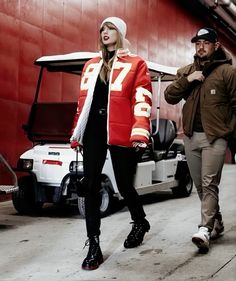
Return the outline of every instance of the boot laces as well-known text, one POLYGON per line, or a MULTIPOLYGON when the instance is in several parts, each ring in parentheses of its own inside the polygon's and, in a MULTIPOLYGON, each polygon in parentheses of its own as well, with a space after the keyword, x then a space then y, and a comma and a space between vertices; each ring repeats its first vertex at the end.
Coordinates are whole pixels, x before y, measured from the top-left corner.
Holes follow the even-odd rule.
POLYGON ((84 244, 83 248, 84 250, 86 246, 87 248, 90 244, 90 239, 87 239, 85 242, 85 246, 84 244))
POLYGON ((145 232, 145 224, 143 223, 131 222, 130 224, 134 225, 132 227, 132 229, 129 235, 129 238, 133 237, 136 238, 138 237, 145 232))
POLYGON ((87 254, 87 259, 93 259, 98 253, 100 249, 99 242, 98 243, 97 239, 87 239, 85 242, 85 244, 83 248, 84 250, 84 248, 89 246, 88 255, 87 254))

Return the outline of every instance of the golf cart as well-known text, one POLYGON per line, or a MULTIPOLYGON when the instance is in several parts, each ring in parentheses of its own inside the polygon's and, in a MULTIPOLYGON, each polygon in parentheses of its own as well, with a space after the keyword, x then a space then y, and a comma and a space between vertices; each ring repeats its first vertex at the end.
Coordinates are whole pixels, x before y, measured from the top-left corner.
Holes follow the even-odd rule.
MULTIPOLYGON (((40 58, 35 61, 35 65, 41 66, 34 100, 27 124, 23 126, 29 140, 33 143, 33 147, 22 154, 19 159, 16 170, 18 175, 19 190, 13 194, 12 198, 15 209, 22 214, 29 214, 39 211, 44 203, 77 204, 81 215, 85 216, 84 203, 84 197, 80 196, 79 189, 83 180, 83 158, 81 154, 71 149, 69 141, 78 102, 41 102, 39 97, 44 96, 50 95, 50 89, 46 89, 47 95, 45 95, 45 86, 44 77, 58 73, 75 78, 78 87, 83 66, 87 60, 98 55, 97 53, 87 52, 77 52, 64 55, 46 56, 40 58)), ((185 158, 183 144, 176 140, 177 132, 176 126, 174 121, 159 118, 159 105, 160 85, 161 81, 172 81, 176 72, 176 68, 161 65, 147 61, 153 83, 158 83, 157 106, 157 117, 152 122, 152 135, 149 149, 143 155, 138 164, 134 184, 139 194, 144 194, 171 189, 176 196, 190 196, 193 185, 185 158)), ((101 202, 100 211, 103 218, 112 212, 116 202, 122 199, 116 184, 110 155, 108 151, 101 178, 101 202)))

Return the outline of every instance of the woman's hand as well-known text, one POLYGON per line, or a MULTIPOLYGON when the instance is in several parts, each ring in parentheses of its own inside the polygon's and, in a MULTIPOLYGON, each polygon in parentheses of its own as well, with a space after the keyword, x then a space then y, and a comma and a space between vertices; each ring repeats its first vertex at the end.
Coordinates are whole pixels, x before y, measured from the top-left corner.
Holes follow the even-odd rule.
POLYGON ((76 149, 82 146, 77 142, 79 141, 74 140, 70 142, 70 145, 72 149, 76 149))
POLYGON ((139 141, 134 141, 133 143, 132 141, 132 145, 138 153, 138 151, 143 151, 147 148, 147 144, 145 142, 139 141))

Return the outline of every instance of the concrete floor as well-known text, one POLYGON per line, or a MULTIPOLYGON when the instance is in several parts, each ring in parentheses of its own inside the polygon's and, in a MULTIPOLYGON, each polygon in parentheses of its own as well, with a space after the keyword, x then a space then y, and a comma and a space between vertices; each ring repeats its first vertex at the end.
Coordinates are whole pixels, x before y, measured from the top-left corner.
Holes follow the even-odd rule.
POLYGON ((199 254, 196 248, 191 241, 192 234, 197 231, 197 226, 200 220, 200 204, 195 189, 189 198, 174 199, 170 192, 165 192, 142 197, 147 217, 151 225, 151 229, 145 237, 144 242, 140 247, 128 250, 123 247, 123 242, 131 228, 129 214, 125 208, 110 216, 102 219, 101 247, 106 261, 97 270, 84 272, 81 268, 81 264, 87 253, 87 247, 83 249, 84 243, 86 239, 85 224, 81 216, 74 210, 59 211, 54 206, 47 206, 40 217, 18 216, 11 202, 0 202, 0 281, 37 281, 41 280, 52 281, 155 281, 163 280, 168 281, 189 281, 193 280, 236 281, 236 207, 236 165, 225 164, 220 189, 220 200, 225 226, 225 232, 223 236, 211 243, 210 251, 206 254, 199 254))

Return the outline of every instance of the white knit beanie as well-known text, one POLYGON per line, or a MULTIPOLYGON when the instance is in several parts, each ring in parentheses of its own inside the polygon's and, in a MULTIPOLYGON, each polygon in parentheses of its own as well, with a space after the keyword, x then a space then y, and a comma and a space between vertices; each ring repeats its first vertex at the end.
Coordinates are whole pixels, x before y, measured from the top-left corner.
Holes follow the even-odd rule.
POLYGON ((101 25, 101 27, 106 23, 111 23, 118 29, 121 34, 122 34, 123 38, 125 38, 127 29, 126 23, 120 18, 116 17, 109 17, 104 20, 103 21, 101 25))

